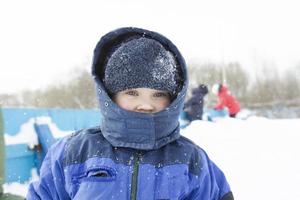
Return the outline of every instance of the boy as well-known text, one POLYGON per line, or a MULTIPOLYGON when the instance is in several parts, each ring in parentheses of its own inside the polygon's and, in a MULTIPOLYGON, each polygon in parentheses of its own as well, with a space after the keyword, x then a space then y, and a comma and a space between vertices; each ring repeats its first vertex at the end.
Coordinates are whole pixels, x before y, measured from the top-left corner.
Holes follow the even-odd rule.
POLYGON ((92 73, 96 83, 102 116, 101 127, 82 130, 54 144, 48 152, 41 169, 39 182, 31 184, 28 194, 27 199, 78 199, 82 200, 87 199, 138 199, 142 200, 167 199, 228 200, 233 199, 229 186, 223 174, 209 158, 204 151, 189 140, 181 136, 178 119, 183 106, 188 82, 185 62, 179 51, 170 40, 157 33, 142 29, 134 28, 121 28, 104 35, 95 48, 92 69, 92 73))

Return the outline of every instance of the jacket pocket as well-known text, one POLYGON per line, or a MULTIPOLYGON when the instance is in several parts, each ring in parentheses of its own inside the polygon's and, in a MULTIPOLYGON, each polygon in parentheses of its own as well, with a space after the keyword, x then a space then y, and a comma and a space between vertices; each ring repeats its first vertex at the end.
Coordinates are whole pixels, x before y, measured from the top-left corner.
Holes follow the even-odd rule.
POLYGON ((105 191, 105 188, 109 188, 107 187, 113 188, 115 184, 116 176, 116 171, 115 169, 111 167, 101 166, 95 166, 97 167, 92 167, 81 170, 81 172, 76 174, 72 175, 71 181, 72 183, 71 188, 71 192, 70 196, 74 199, 93 199, 93 196, 87 196, 89 195, 93 195, 97 194, 96 191, 105 191))
POLYGON ((110 167, 106 167, 103 166, 99 167, 89 168, 82 173, 82 174, 75 175, 72 180, 73 183, 78 184, 85 182, 107 182, 114 181, 116 178, 116 170, 110 167))

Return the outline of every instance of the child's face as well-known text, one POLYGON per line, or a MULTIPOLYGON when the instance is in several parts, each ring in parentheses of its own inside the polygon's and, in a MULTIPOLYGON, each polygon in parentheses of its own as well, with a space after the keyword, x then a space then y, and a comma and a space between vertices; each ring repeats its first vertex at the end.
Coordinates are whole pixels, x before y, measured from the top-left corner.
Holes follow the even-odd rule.
POLYGON ((119 92, 114 95, 113 99, 115 102, 117 104, 122 108, 126 110, 137 112, 148 113, 153 113, 158 112, 164 109, 165 108, 170 104, 171 98, 168 92, 164 91, 146 88, 133 88, 135 89, 130 89, 122 91, 119 92))

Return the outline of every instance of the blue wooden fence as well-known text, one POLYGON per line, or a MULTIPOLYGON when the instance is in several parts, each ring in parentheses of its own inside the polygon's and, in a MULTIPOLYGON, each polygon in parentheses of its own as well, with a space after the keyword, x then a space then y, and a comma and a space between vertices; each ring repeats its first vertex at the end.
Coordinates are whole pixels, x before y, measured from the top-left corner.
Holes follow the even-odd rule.
POLYGON ((5 178, 6 182, 23 182, 28 181, 31 176, 31 170, 35 168, 39 169, 42 160, 49 145, 50 145, 58 138, 54 138, 49 127, 54 124, 59 130, 72 132, 78 130, 99 125, 101 119, 99 110, 56 109, 31 109, 9 108, 3 108, 2 111, 4 123, 4 134, 7 136, 15 136, 12 138, 16 138, 21 134, 28 134, 28 138, 33 135, 30 132, 34 131, 38 138, 41 145, 30 148, 27 143, 15 142, 18 139, 12 139, 8 144, 7 140, 5 150, 6 154, 5 159, 5 178), (26 124, 31 128, 23 130, 21 127, 26 124), (41 118, 48 119, 48 122, 40 122, 41 118), (48 124, 50 120, 52 124, 48 124), (29 131, 26 133, 23 131, 29 131))

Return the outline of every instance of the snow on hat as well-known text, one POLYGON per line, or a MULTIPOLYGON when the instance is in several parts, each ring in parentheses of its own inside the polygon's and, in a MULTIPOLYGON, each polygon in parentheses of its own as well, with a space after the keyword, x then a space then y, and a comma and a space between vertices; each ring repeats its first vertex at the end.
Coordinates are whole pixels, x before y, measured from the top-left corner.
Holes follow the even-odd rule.
POLYGON ((178 67, 174 56, 171 52, 166 50, 157 40, 141 37, 139 38, 134 38, 119 45, 111 54, 106 63, 103 81, 105 87, 110 95, 127 89, 138 88, 148 88, 167 91, 172 95, 176 95, 179 88, 179 76, 178 67))

